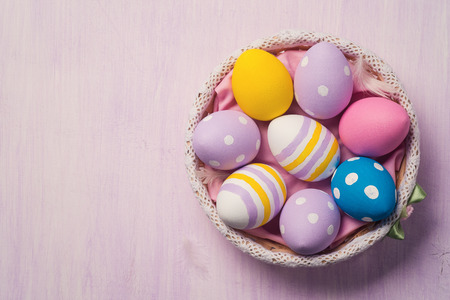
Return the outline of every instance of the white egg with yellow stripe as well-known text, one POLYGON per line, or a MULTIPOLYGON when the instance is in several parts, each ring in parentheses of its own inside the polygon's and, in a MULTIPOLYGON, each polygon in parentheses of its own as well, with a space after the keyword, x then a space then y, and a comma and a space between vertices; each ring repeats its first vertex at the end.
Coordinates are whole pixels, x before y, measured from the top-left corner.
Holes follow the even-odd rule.
POLYGON ((332 174, 339 164, 340 156, 339 145, 334 135, 325 127, 318 122, 310 118, 299 115, 284 115, 271 121, 268 128, 268 143, 271 151, 280 165, 291 174, 297 178, 306 181, 319 181, 328 178, 332 174))
POLYGON ((219 216, 228 226, 238 229, 251 229, 256 228, 265 224, 271 220, 279 213, 286 199, 286 186, 284 181, 280 174, 272 167, 268 165, 259 163, 255 163, 247 165, 231 174, 224 182, 221 187, 217 197, 216 203, 219 216))

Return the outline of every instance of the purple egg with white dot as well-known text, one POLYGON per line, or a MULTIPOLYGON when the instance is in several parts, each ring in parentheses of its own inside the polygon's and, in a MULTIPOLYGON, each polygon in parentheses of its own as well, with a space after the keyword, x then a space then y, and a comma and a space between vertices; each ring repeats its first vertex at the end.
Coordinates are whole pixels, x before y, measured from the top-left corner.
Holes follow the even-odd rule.
POLYGON ((295 98, 302 110, 314 118, 319 119, 328 119, 337 115, 343 111, 348 104, 351 98, 353 89, 353 84, 352 73, 348 62, 344 55, 335 45, 325 42, 321 42, 311 47, 305 54, 297 67, 294 79, 294 88, 295 98))
POLYGON ((261 143, 261 135, 258 127, 252 119, 242 112, 230 110, 215 112, 207 116, 199 123, 194 131, 193 138, 193 147, 196 154, 205 164, 220 170, 229 170, 237 168, 247 164, 255 158, 259 151, 261 143))
POLYGON ((280 215, 280 231, 285 242, 294 252, 304 255, 311 255, 322 251, 330 245, 336 237, 340 227, 341 219, 339 210, 333 198, 322 190, 314 189, 304 189, 295 193, 288 199, 283 208, 280 215))

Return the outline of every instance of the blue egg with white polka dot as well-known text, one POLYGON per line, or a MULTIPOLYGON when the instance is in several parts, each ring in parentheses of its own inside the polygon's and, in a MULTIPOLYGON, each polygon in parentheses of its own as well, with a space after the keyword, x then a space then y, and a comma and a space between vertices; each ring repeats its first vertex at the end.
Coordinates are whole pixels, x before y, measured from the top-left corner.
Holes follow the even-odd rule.
POLYGON ((364 157, 353 157, 343 162, 336 170, 332 177, 331 184, 332 193, 336 203, 346 214, 356 219, 367 222, 372 222, 381 220, 389 216, 393 211, 396 205, 397 199, 397 193, 395 184, 389 172, 379 163, 372 159, 364 157))

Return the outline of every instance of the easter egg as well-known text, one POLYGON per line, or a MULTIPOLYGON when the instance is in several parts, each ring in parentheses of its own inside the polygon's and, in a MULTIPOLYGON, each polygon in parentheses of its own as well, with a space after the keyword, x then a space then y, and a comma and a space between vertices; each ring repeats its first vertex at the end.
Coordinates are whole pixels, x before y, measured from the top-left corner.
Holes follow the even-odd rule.
POLYGON ((232 77, 232 90, 237 103, 246 114, 255 119, 265 121, 270 120, 285 113, 292 103, 293 97, 293 83, 288 71, 284 65, 273 55, 265 51, 258 49, 250 49, 241 54, 237 60, 234 67, 232 77))
POLYGON ((280 231, 285 242, 292 250, 300 254, 309 255, 317 253, 327 248, 334 240, 339 230, 341 221, 339 209, 331 196, 321 190, 315 189, 304 189, 293 194, 286 202, 280 214, 280 231))
POLYGON ((340 157, 340 151, 338 142, 332 133, 325 127, 318 122, 310 118, 299 115, 284 115, 271 121, 268 128, 268 143, 271 151, 280 165, 287 171, 299 179, 306 181, 319 181, 328 178, 334 171, 339 163, 340 157))
POLYGON ((238 229, 252 229, 263 225, 273 219, 280 211, 286 199, 286 185, 280 174, 272 167, 265 164, 256 163, 250 164, 234 172, 225 180, 220 189, 216 200, 217 210, 220 218, 229 226, 238 229))
POLYGON ((344 145, 355 154, 363 156, 376 157, 384 155, 392 151, 400 145, 407 135, 409 130, 410 122, 409 118, 404 108, 393 101, 380 97, 369 97, 355 102, 348 107, 342 116, 339 125, 339 134, 344 145))
POLYGON ((355 157, 347 160, 340 165, 333 175, 331 182, 331 187, 333 196, 338 206, 348 215, 356 219, 367 222, 378 221, 387 217, 391 214, 395 207, 397 199, 397 196, 395 184, 389 172, 380 164, 372 159, 364 157, 355 157))
POLYGON ((243 113, 238 111, 227 110, 213 113, 204 118, 196 127, 193 134, 193 147, 196 154, 204 163, 216 169, 223 170, 231 170, 242 166, 252 161, 256 156, 259 150, 261 142, 260 132, 255 122, 249 117, 243 113))
POLYGON ((353 86, 352 73, 348 62, 344 55, 335 45, 325 42, 321 42, 311 47, 305 54, 296 69, 294 80, 294 84, 295 98, 302 110, 311 116, 318 119, 328 119, 337 115, 345 109, 349 102, 352 94, 353 86))

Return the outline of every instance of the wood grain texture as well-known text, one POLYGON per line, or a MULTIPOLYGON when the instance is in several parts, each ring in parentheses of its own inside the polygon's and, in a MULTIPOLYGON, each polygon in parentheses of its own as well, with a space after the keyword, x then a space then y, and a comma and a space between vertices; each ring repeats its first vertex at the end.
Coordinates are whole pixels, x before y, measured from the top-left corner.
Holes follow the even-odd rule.
POLYGON ((450 216, 448 173, 450 162, 449 48, 450 12, 447 1, 196 1, 23 1, 3 0, 0 11, 0 299, 7 299, 414 299, 444 299, 450 297, 450 216), (422 145, 422 161, 418 180, 430 196, 417 206, 410 220, 403 222, 407 238, 403 241, 386 239, 351 260, 327 268, 311 269, 288 269, 264 264, 241 252, 225 240, 209 222, 192 193, 184 167, 184 133, 190 109, 198 89, 213 68, 236 49, 258 38, 273 34, 284 29, 301 29, 332 33, 350 40, 376 53, 393 67, 413 102, 420 122, 422 145))

